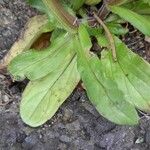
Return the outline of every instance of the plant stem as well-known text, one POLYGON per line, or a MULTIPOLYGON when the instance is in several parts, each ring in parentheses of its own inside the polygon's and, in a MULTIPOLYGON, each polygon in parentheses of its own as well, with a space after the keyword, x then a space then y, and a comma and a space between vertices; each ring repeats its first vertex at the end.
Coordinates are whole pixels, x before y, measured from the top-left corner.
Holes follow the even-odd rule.
POLYGON ((117 61, 116 51, 115 44, 113 37, 109 30, 102 20, 94 13, 94 16, 95 18, 98 22, 104 29, 106 33, 106 35, 110 43, 110 48, 111 46, 113 59, 115 61, 117 61))
POLYGON ((77 20, 77 18, 69 14, 63 7, 60 3, 59 0, 42 0, 46 7, 48 7, 48 8, 53 14, 56 18, 59 23, 62 24, 65 29, 70 32, 76 32, 77 30, 78 25, 77 20))
POLYGON ((103 0, 103 3, 101 7, 98 12, 98 17, 102 19, 100 20, 104 20, 110 12, 109 7, 108 9, 108 5, 120 5, 126 3, 130 1, 133 1, 131 0, 103 0))

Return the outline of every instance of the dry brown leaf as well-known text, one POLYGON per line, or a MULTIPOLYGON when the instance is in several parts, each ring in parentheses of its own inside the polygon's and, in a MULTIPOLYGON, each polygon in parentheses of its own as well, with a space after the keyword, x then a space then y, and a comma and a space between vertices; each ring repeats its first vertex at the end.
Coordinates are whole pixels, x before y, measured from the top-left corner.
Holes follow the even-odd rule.
POLYGON ((33 48, 37 50, 40 50, 46 48, 50 45, 50 42, 51 32, 46 32, 48 33, 44 33, 32 44, 31 48, 33 48))
POLYGON ((4 68, 9 64, 11 60, 23 51, 28 50, 32 45, 39 37, 42 33, 46 32, 50 32, 52 29, 49 24, 49 21, 46 15, 38 15, 30 19, 29 20, 25 26, 25 27, 21 33, 21 34, 19 38, 13 45, 10 50, 4 57, 1 61, 0 68, 0 69, 4 68))

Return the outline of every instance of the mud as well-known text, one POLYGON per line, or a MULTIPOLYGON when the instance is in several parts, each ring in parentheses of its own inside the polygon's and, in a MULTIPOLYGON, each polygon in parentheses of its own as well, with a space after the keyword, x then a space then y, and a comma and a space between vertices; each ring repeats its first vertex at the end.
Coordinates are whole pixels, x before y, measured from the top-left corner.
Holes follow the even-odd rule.
MULTIPOLYGON (((139 126, 119 126, 112 123, 108 121, 98 114, 98 113, 89 101, 84 91, 77 89, 74 92, 67 100, 52 119, 42 126, 37 128, 32 128, 24 124, 21 119, 19 115, 19 105, 21 98, 21 94, 26 84, 26 81, 22 82, 18 82, 12 83, 9 74, 5 75, 0 74, 0 150, 150 150, 150 117, 141 115, 141 120, 139 126)), ((12 45, 17 39, 19 35, 27 20, 31 17, 37 14, 37 11, 31 8, 25 4, 23 0, 0 0, 0 57, 2 58, 12 45)), ((140 41, 142 46, 136 48, 132 45, 132 49, 139 50, 135 51, 148 60, 147 53, 147 43, 145 43, 144 38, 141 34, 140 36, 140 41)), ((133 36, 130 34, 124 39, 131 38, 125 41, 130 44, 133 36)))

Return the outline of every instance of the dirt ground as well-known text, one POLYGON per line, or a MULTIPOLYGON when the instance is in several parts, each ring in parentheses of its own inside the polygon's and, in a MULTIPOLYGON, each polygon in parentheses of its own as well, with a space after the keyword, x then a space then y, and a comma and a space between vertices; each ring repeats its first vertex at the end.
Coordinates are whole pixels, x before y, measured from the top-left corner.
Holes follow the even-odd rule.
MULTIPOLYGON (((55 116, 45 124, 38 128, 31 128, 23 123, 19 115, 19 103, 21 99, 21 94, 26 84, 26 81, 22 82, 18 82, 12 83, 11 79, 8 73, 7 75, 0 74, 0 150, 150 150, 150 118, 147 116, 145 117, 141 115, 141 120, 139 126, 119 126, 112 123, 108 121, 98 114, 98 113, 88 100, 84 92, 77 89, 74 92, 63 105, 59 110, 55 116), (1 104, 6 104, 4 106, 1 104)), ((29 17, 31 17, 37 14, 37 11, 31 8, 25 4, 23 0, 0 0, 0 58, 2 58, 16 40, 29 17)), ((125 42, 136 52, 149 61, 150 59, 150 45, 144 41, 144 37, 137 32, 132 32, 125 37, 125 42)))

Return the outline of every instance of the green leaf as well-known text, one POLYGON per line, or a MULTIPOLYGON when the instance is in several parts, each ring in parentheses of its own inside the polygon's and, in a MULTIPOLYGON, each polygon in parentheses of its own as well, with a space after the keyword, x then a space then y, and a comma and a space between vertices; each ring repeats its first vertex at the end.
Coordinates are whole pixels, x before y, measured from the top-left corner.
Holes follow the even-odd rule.
POLYGON ((35 81, 29 83, 25 90, 23 94, 23 98, 21 102, 20 111, 21 117, 25 123, 33 127, 36 127, 41 125, 44 123, 53 116, 61 105, 65 100, 72 92, 78 83, 80 79, 76 64, 76 56, 73 56, 72 59, 67 61, 67 63, 60 67, 55 71, 51 73, 45 77, 39 80, 35 81))
POLYGON ((78 65, 78 69, 85 86, 88 95, 91 101, 98 111, 102 115, 111 121, 116 123, 119 124, 128 124, 132 125, 138 123, 138 116, 136 111, 132 105, 130 103, 126 102, 122 91, 118 89, 117 83, 109 78, 107 78, 103 72, 104 67, 101 63, 98 57, 93 54, 90 53, 90 49, 92 45, 90 41, 90 39, 87 32, 83 26, 79 26, 79 37, 76 37, 78 44, 76 42, 76 46, 78 46, 77 51, 78 61, 77 59, 78 65))
POLYGON ((21 80, 25 78, 26 77, 31 80, 35 80, 43 77, 57 69, 60 66, 64 65, 65 61, 66 61, 71 58, 74 54, 73 48, 72 46, 71 37, 70 35, 62 34, 61 35, 51 43, 50 47, 45 50, 39 51, 33 50, 27 51, 19 55, 11 61, 11 62, 8 68, 9 71, 13 76, 15 80, 21 80))
POLYGON ((124 44, 117 38, 115 38, 116 44, 117 57, 117 61, 118 62, 114 63, 110 51, 103 51, 102 54, 101 61, 103 65, 104 67, 105 65, 103 72, 104 72, 106 77, 110 78, 116 82, 118 86, 119 89, 124 93, 126 101, 127 101, 134 105, 141 110, 148 112, 150 112, 150 64, 149 64, 144 60, 127 48, 125 44, 124 44))
POLYGON ((128 9, 122 7, 116 6, 111 6, 108 8, 110 8, 112 12, 118 15, 122 18, 129 22, 130 23, 138 29, 144 34, 148 36, 150 36, 150 21, 146 19, 142 16, 128 9))

